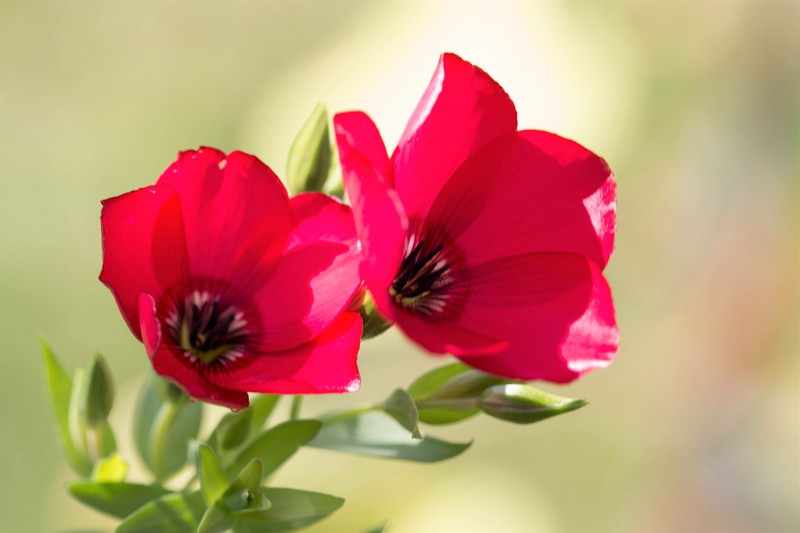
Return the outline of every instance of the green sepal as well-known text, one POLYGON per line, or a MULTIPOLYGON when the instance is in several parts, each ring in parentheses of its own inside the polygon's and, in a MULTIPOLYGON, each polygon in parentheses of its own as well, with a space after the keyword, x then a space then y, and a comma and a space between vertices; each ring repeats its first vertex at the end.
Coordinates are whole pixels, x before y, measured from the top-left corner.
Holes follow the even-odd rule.
POLYGON ((450 364, 436 368, 426 373, 419 377, 408 387, 408 391, 411 397, 416 401, 423 400, 431 397, 449 380, 455 376, 470 370, 470 368, 459 362, 450 364))
POLYGON ((321 422, 314 420, 291 420, 278 425, 263 432, 250 443, 237 453, 227 470, 231 472, 236 472, 242 469, 254 457, 259 458, 263 465, 263 476, 267 477, 273 473, 301 447, 316 436, 322 426, 321 422))
POLYGON ((206 509, 203 498, 199 491, 189 493, 171 493, 151 501, 136 510, 117 526, 114 533, 195 533, 206 509))
POLYGON ((412 439, 407 430, 401 426, 394 420, 379 412, 367 412, 345 417, 338 417, 325 424, 315 439, 309 442, 309 446, 378 457, 419 462, 438 462, 458 455, 469 447, 471 443, 452 443, 426 436, 418 440, 412 439))
POLYGON ((416 405, 408 392, 402 389, 396 389, 382 404, 382 409, 406 429, 411 432, 412 438, 417 439, 422 438, 418 425, 419 421, 419 413, 416 405))
POLYGON ((392 323, 382 316, 377 309, 374 299, 368 290, 364 295, 363 301, 359 309, 362 320, 362 339, 366 339, 373 338, 381 334, 391 328, 392 323))
POLYGON ((87 374, 87 383, 83 394, 79 401, 79 411, 90 428, 99 428, 105 423, 113 405, 114 397, 114 387, 111 373, 105 360, 101 354, 97 354, 87 374))
POLYGON ((95 463, 92 475, 92 480, 96 482, 123 482, 128 472, 128 464, 124 461, 120 455, 116 453, 112 453, 111 455, 99 460, 95 463))
POLYGON ((321 493, 284 488, 276 488, 266 487, 258 490, 273 504, 271 508, 265 512, 243 513, 232 513, 236 518, 233 528, 234 533, 263 533, 292 531, 309 525, 326 517, 341 507, 344 502, 343 498, 321 493))
POLYGON ((92 463, 85 449, 76 445, 71 434, 69 420, 70 406, 73 384, 72 379, 60 364, 43 338, 40 342, 45 369, 47 387, 49 394, 51 406, 54 414, 62 448, 67 461, 75 473, 83 477, 90 477, 92 470, 92 463))
POLYGON ((513 384, 497 385, 485 390, 478 400, 478 406, 485 413, 500 419, 520 424, 528 424, 578 409, 587 404, 586 400, 566 398, 546 393, 526 384, 511 383, 513 384))
POLYGON ((70 483, 67 487, 68 492, 79 501, 101 512, 120 518, 126 517, 147 503, 170 493, 167 489, 157 485, 146 485, 121 482, 109 482, 78 481, 70 483))
POLYGON ((329 136, 328 117, 326 108, 318 103, 294 140, 289 151, 286 174, 289 188, 294 195, 306 192, 322 192, 328 177, 331 164, 332 154, 331 142, 329 136))

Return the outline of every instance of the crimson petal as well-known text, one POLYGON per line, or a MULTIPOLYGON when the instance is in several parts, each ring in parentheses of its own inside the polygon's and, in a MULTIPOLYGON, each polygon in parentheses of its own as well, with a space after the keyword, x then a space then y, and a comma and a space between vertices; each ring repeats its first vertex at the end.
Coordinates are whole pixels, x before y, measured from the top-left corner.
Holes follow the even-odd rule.
POLYGON ((334 122, 343 175, 344 186, 353 209, 354 219, 362 247, 361 275, 374 297, 379 310, 386 314, 391 313, 391 305, 388 299, 388 289, 400 265, 402 250, 408 227, 408 222, 394 190, 388 184, 388 176, 391 172, 388 158, 383 142, 377 129, 369 117, 359 112, 336 114, 334 122))
POLYGON ((138 315, 138 298, 141 291, 157 294, 177 281, 187 273, 188 265, 184 229, 179 198, 170 186, 159 185, 141 189, 103 201, 101 218, 103 249, 103 267, 99 278, 112 292, 127 324, 136 337, 141 339, 138 315))
POLYGON ((426 222, 433 229, 442 230, 456 241, 464 256, 470 264, 478 264, 498 258, 521 254, 543 252, 561 252, 576 253, 589 258, 601 267, 605 265, 612 251, 615 228, 615 203, 613 175, 604 160, 574 142, 551 133, 539 131, 521 131, 497 139, 472 156, 458 171, 439 194, 426 222))
POLYGON ((348 304, 360 286, 359 265, 359 253, 351 209, 333 198, 317 193, 308 193, 291 198, 291 205, 296 223, 288 242, 286 255, 282 258, 254 298, 264 325, 262 346, 271 350, 281 350, 305 343, 322 332, 348 304))
POLYGON ((458 324, 480 333, 494 334, 509 341, 509 347, 490 356, 468 354, 460 358, 471 366, 515 379, 543 379, 559 382, 571 381, 591 369, 607 366, 616 353, 618 336, 610 290, 598 266, 579 255, 546 253, 508 257, 468 269, 465 273, 471 280, 471 294, 459 318, 458 324))
POLYGON ((281 255, 291 228, 292 218, 286 190, 272 171, 255 157, 239 152, 233 152, 226 157, 222 152, 211 148, 202 148, 196 151, 182 152, 177 161, 170 166, 159 179, 158 184, 170 184, 176 189, 181 199, 192 273, 203 278, 233 280, 239 293, 247 293, 258 288, 281 255))
POLYGON ((516 130, 517 114, 513 103, 501 87, 485 72, 455 55, 449 53, 442 56, 431 81, 409 122, 392 157, 395 175, 395 187, 409 218, 424 218, 438 193, 453 174, 470 155, 493 139, 516 130))
POLYGON ((356 360, 362 329, 360 315, 354 312, 345 312, 340 315, 324 332, 312 341, 296 348, 284 351, 247 354, 233 364, 207 376, 219 386, 246 391, 285 394, 308 394, 356 391, 360 383, 356 360))

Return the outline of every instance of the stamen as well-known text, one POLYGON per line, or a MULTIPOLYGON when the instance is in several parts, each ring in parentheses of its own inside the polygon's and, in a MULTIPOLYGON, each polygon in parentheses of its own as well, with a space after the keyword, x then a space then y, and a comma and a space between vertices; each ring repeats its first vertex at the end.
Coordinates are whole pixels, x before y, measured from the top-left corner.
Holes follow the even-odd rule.
POLYGON ((406 241, 404 257, 398 274, 390 287, 389 292, 397 303, 411 310, 427 315, 442 313, 450 296, 445 288, 452 283, 453 279, 450 274, 451 264, 446 254, 444 245, 440 243, 433 246, 426 246, 426 241, 413 234, 406 241))
POLYGON ((172 341, 182 350, 184 355, 193 362, 205 364, 217 363, 226 364, 243 356, 245 343, 248 339, 247 323, 242 312, 232 305, 224 307, 220 304, 219 298, 213 296, 207 291, 194 291, 185 298, 182 306, 175 306, 168 315, 166 321, 172 341))

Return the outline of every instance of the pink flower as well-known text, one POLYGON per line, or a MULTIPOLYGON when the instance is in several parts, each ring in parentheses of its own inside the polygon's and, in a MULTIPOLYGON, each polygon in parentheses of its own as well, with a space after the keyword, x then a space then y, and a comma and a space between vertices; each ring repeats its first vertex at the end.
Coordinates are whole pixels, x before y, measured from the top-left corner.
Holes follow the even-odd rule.
POLYGON ((346 309, 359 287, 357 243, 350 208, 322 194, 304 194, 290 199, 276 175, 255 157, 237 151, 226 155, 210 147, 182 153, 154 185, 102 202, 103 268, 99 278, 112 292, 127 323, 136 337, 143 341, 155 371, 182 387, 191 397, 231 407, 246 407, 249 392, 301 394, 353 391, 360 385, 355 356, 360 345, 361 323, 358 313, 346 309))
POLYGON ((483 71, 452 54, 444 54, 390 160, 376 126, 363 112, 339 114, 334 120, 346 190, 353 207, 356 226, 363 247, 361 273, 379 311, 424 348, 435 353, 450 353, 473 367, 511 378, 568 382, 590 370, 608 365, 617 351, 618 333, 610 290, 602 273, 612 251, 615 228, 615 181, 604 160, 574 142, 544 131, 517 131, 515 106, 500 86, 483 71))

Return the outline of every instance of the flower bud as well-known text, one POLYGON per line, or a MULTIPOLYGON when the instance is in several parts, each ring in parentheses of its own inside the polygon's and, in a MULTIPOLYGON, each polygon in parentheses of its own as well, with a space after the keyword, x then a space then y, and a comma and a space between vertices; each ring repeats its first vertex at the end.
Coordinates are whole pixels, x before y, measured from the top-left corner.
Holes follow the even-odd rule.
POLYGON ((463 398, 479 396, 485 390, 493 386, 509 381, 504 378, 475 370, 467 370, 450 378, 430 397, 433 399, 456 398, 463 398))
POLYGON ((322 104, 318 104, 294 140, 290 149, 287 166, 287 179, 289 188, 294 195, 305 192, 321 192, 328 178, 332 159, 332 151, 329 133, 327 110, 322 104))
POLYGON ((97 354, 87 375, 87 381, 79 405, 79 411, 89 427, 97 429, 105 423, 113 404, 114 394, 114 387, 110 371, 105 360, 102 355, 97 354))
POLYGON ((478 407, 488 415, 515 423, 526 424, 535 422, 580 408, 587 404, 586 400, 565 398, 545 393, 526 384, 511 383, 513 384, 497 385, 485 390, 478 400, 478 407))

